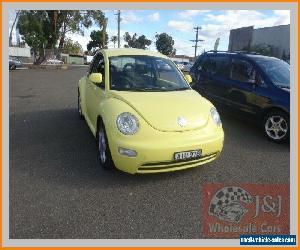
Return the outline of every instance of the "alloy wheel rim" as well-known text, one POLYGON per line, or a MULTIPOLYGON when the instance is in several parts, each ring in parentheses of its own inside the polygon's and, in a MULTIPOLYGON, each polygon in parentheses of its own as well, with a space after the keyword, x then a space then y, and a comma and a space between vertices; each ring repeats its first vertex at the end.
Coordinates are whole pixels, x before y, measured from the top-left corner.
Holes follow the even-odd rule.
POLYGON ((281 116, 277 115, 275 116, 270 116, 267 120, 265 124, 265 130, 268 136, 273 139, 278 140, 284 138, 288 131, 288 126, 286 120, 281 116))
POLYGON ((100 160, 102 164, 105 163, 106 159, 106 141, 104 131, 102 128, 100 128, 98 134, 98 145, 100 160))

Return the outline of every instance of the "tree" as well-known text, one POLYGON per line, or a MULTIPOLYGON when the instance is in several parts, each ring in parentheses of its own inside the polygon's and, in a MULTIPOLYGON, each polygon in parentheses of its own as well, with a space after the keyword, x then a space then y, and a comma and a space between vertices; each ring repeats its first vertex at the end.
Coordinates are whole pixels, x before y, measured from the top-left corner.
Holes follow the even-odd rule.
POLYGON ((18 27, 23 40, 30 46, 31 46, 36 58, 35 62, 38 63, 42 62, 45 58, 45 52, 49 51, 53 53, 59 40, 59 50, 63 49, 66 33, 79 33, 83 35, 83 27, 90 27, 93 23, 100 27, 104 17, 103 11, 97 10, 81 11, 57 10, 36 10, 34 11, 21 11, 19 15, 19 20, 17 26, 18 27))
POLYGON ((12 46, 12 33, 17 20, 20 13, 20 10, 16 11, 16 14, 13 22, 11 28, 9 36, 9 46, 12 46))
POLYGON ((69 38, 65 41, 63 49, 63 53, 69 54, 76 55, 82 54, 82 46, 76 41, 77 42, 73 42, 73 40, 69 38))
POLYGON ((87 45, 87 50, 90 51, 94 48, 98 48, 102 49, 105 48, 108 42, 108 35, 109 34, 105 33, 105 45, 103 48, 103 32, 102 30, 98 30, 98 31, 93 30, 90 35, 91 40, 87 45))
POLYGON ((262 44, 258 44, 250 47, 249 52, 259 53, 259 54, 267 56, 280 57, 278 48, 272 45, 262 44))
POLYGON ((110 40, 112 43, 113 41, 114 47, 115 49, 115 45, 118 40, 118 37, 116 36, 112 36, 110 40))
POLYGON ((146 49, 146 46, 150 46, 151 44, 151 40, 150 40, 145 37, 145 35, 142 35, 138 37, 136 33, 135 32, 133 36, 131 36, 127 31, 124 35, 124 39, 126 43, 127 41, 127 45, 124 46, 127 48, 133 48, 146 49))
POLYGON ((89 28, 92 24, 93 19, 92 15, 89 11, 77 10, 62 10, 64 11, 60 11, 60 17, 61 27, 60 32, 59 47, 61 50, 64 46, 65 38, 68 33, 77 33, 83 35, 84 35, 84 29, 82 28, 89 28))
POLYGON ((57 42, 59 36, 59 32, 61 25, 58 18, 58 10, 39 11, 33 10, 35 11, 21 11, 19 15, 19 19, 17 27, 22 38, 32 49, 34 53, 35 59, 35 63, 41 63, 45 58, 45 49, 53 49, 57 42))
POLYGON ((98 47, 101 48, 105 48, 107 44, 108 40, 108 37, 106 31, 107 24, 108 20, 105 16, 102 11, 101 11, 89 10, 91 11, 87 11, 88 15, 94 20, 94 24, 99 27, 99 30, 103 31, 99 33, 100 36, 99 41, 101 42, 101 46, 98 47))
POLYGON ((177 54, 176 53, 176 51, 173 46, 174 46, 174 41, 171 36, 166 33, 156 34, 156 47, 159 52, 163 54, 168 56, 177 54))

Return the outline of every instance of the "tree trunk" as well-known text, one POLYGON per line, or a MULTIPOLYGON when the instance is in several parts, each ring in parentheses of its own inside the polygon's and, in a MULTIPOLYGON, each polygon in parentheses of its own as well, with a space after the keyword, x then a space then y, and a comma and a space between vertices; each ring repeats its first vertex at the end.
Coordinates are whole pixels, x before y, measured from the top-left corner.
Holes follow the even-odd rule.
POLYGON ((63 28, 63 29, 61 33, 61 37, 59 39, 59 43, 57 57, 56 55, 57 59, 61 60, 61 54, 63 50, 65 41, 66 29, 66 24, 64 21, 63 28))
POLYGON ((64 22, 63 27, 63 29, 61 35, 59 45, 59 49, 62 50, 64 46, 66 31, 66 25, 64 22))
POLYGON ((16 12, 16 15, 11 28, 9 36, 9 46, 12 46, 12 33, 17 20, 18 16, 20 12, 20 10, 16 12))
MULTIPOLYGON (((102 36, 102 49, 104 49, 106 44, 106 30, 108 19, 109 18, 105 18, 103 23, 102 36)), ((101 37, 100 40, 101 42, 101 37)))
POLYGON ((40 48, 39 51, 39 55, 38 59, 33 63, 36 65, 40 65, 45 59, 45 57, 44 48, 40 48))

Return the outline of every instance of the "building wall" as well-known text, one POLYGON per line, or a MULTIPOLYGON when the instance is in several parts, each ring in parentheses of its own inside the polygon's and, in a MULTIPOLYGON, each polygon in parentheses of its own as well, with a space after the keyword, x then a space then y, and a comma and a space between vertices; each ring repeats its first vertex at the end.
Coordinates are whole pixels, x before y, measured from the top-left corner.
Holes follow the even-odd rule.
POLYGON ((273 46, 278 49, 278 57, 282 57, 283 53, 285 53, 285 55, 290 55, 290 25, 281 25, 279 26, 269 27, 257 29, 254 30, 252 37, 251 46, 258 45, 269 45, 273 46))
POLYGON ((9 47, 9 56, 18 57, 24 57, 29 58, 31 57, 30 48, 28 47, 23 48, 19 47, 9 47))
POLYGON ((257 45, 264 46, 268 45, 273 47, 275 51, 274 55, 282 59, 284 53, 286 57, 290 55, 290 25, 281 25, 277 26, 255 29, 253 29, 253 26, 236 29, 230 31, 228 51, 236 51, 249 50, 250 47, 257 45))
POLYGON ((67 62, 69 64, 84 64, 84 57, 77 57, 69 56, 67 62))
POLYGON ((249 49, 253 32, 253 26, 248 26, 250 27, 246 27, 230 30, 229 43, 228 47, 228 51, 244 51, 249 49))
POLYGON ((61 56, 61 60, 65 63, 70 64, 84 64, 84 57, 82 56, 83 57, 74 56, 67 54, 63 54, 62 52, 61 56))
POLYGON ((191 61, 187 58, 174 57, 170 57, 170 58, 172 61, 181 62, 188 62, 191 61))

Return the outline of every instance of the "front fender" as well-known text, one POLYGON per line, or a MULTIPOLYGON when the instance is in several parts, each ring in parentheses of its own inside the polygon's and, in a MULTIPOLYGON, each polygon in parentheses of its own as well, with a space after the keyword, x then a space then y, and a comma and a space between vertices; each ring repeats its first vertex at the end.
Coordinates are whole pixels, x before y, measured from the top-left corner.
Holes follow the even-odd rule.
MULTIPOLYGON (((129 112, 135 116, 136 116, 139 121, 140 128, 145 126, 145 122, 141 116, 130 106, 121 100, 120 100, 116 98, 109 98, 104 101, 104 102, 100 104, 100 109, 99 115, 101 118, 105 126, 108 137, 113 136, 125 136, 118 130, 116 122, 117 118, 121 113, 125 112, 129 112)), ((139 132, 138 130, 137 135, 139 132)))

